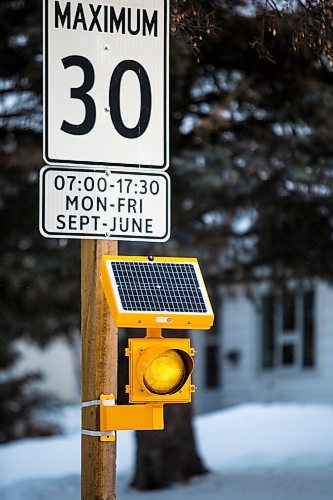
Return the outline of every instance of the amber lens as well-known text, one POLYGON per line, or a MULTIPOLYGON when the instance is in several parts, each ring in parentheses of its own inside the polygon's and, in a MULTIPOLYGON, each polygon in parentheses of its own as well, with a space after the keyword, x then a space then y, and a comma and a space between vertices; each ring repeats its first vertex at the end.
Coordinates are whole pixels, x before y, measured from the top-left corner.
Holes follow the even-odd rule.
POLYGON ((178 351, 173 349, 170 349, 163 352, 153 360, 145 371, 143 378, 144 383, 150 392, 157 394, 172 394, 181 388, 185 380, 186 374, 185 364, 182 357, 178 351))

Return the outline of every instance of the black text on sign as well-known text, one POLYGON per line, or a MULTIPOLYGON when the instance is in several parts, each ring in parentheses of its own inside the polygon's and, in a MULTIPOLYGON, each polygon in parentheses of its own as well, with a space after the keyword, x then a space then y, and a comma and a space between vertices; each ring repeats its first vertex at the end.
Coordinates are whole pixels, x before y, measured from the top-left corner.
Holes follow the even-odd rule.
POLYGON ((125 171, 97 170, 86 168, 50 167, 46 166, 41 170, 40 179, 40 232, 47 237, 89 238, 148 241, 166 241, 170 234, 170 180, 168 174, 145 171, 125 171))

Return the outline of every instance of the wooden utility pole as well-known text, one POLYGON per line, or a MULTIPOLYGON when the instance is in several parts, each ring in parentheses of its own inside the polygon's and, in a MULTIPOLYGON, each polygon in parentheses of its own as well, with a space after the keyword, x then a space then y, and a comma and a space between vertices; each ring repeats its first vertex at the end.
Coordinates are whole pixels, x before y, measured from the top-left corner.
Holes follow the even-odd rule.
MULTIPOLYGON (((99 240, 82 240, 81 247, 81 304, 82 358, 82 402, 99 400, 101 394, 112 394, 117 395, 117 330, 115 326, 101 286, 99 282, 99 270, 102 254, 117 255, 118 251, 117 241, 99 240)), ((116 498, 116 442, 101 442, 99 437, 82 435, 81 454, 81 500, 112 500, 116 498)), ((82 429, 99 431, 99 406, 82 407, 82 429)))

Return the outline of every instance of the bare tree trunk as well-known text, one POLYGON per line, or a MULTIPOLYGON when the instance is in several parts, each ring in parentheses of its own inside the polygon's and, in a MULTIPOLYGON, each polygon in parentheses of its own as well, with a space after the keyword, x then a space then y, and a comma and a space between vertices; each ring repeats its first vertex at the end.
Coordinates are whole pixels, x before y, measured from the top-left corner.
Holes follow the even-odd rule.
POLYGON ((208 471, 203 464, 198 454, 196 449, 191 419, 191 404, 185 404, 171 405, 167 404, 165 407, 165 430, 161 431, 137 431, 137 448, 136 471, 132 482, 132 486, 141 490, 148 490, 164 488, 174 483, 178 482, 185 481, 194 476, 204 474, 208 471))

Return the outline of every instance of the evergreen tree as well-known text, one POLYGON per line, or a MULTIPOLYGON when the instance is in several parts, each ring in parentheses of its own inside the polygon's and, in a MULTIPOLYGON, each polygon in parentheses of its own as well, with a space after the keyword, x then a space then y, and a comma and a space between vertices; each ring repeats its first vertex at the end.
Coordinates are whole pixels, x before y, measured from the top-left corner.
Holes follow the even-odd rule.
POLYGON ((42 85, 41 3, 34 0, 28 2, 10 0, 0 4, 0 57, 1 61, 0 72, 0 165, 0 225, 1 229, 0 304, 0 333, 2 344, 0 359, 0 442, 38 432, 33 422, 32 412, 37 403, 42 403, 42 398, 32 393, 31 384, 36 378, 37 374, 28 374, 24 377, 9 377, 5 372, 16 360, 15 342, 20 338, 30 339, 42 346, 60 334, 71 342, 79 328, 79 244, 60 240, 48 240, 41 237, 38 231, 38 173, 43 163, 41 151, 42 113, 41 93, 42 85))

